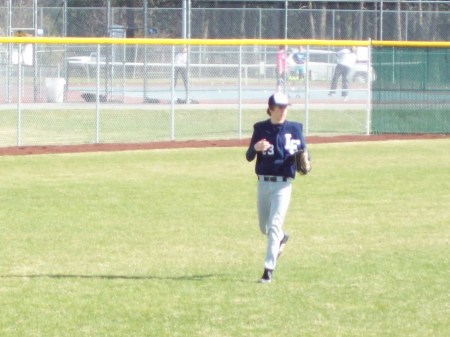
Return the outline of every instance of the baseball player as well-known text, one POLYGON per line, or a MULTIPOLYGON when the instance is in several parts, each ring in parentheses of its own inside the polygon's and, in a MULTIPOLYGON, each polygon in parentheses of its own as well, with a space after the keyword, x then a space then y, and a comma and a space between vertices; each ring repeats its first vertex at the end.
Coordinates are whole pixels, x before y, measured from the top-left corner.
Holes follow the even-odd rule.
POLYGON ((272 279, 272 273, 276 266, 277 260, 289 238, 288 234, 283 231, 283 222, 288 209, 291 195, 291 183, 295 176, 296 172, 294 160, 294 155, 301 149, 306 149, 306 145, 302 131, 302 124, 286 120, 287 108, 289 104, 288 99, 283 93, 277 92, 269 97, 267 113, 271 118, 255 124, 249 147, 246 153, 246 158, 249 162, 256 158, 255 171, 258 179, 257 186, 257 206, 260 230, 267 238, 267 247, 264 262, 264 271, 259 283, 270 283, 272 279))

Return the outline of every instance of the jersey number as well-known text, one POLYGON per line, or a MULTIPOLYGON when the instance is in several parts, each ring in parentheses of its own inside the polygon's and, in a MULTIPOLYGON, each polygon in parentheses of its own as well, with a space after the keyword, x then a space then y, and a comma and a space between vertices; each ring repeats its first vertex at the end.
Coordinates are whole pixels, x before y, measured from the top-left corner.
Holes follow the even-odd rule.
POLYGON ((274 147, 271 143, 270 146, 267 150, 266 150, 262 152, 264 156, 265 155, 269 155, 270 156, 274 154, 274 147))

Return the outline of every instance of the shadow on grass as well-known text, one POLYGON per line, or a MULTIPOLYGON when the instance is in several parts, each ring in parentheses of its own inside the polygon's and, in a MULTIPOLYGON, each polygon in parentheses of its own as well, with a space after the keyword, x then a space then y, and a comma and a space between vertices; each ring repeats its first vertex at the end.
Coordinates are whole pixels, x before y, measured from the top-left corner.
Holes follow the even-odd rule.
POLYGON ((220 276, 220 275, 209 274, 201 275, 194 275, 172 276, 162 277, 164 276, 138 276, 116 275, 89 275, 55 274, 33 274, 29 275, 0 275, 0 278, 30 278, 28 279, 37 278, 67 279, 95 279, 118 280, 163 280, 186 281, 199 281, 220 276))

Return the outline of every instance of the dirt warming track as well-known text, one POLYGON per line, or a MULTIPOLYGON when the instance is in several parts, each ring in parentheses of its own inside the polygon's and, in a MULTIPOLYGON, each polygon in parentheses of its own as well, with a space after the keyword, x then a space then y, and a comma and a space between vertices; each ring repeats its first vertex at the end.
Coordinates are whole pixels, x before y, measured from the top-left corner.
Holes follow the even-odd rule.
MULTIPOLYGON (((173 148, 192 148, 215 147, 246 147, 249 143, 249 139, 242 139, 240 140, 228 140, 192 141, 179 141, 157 142, 129 144, 93 144, 71 145, 28 146, 6 147, 0 148, 0 155, 32 155, 39 154, 62 153, 91 152, 123 151, 136 150, 168 149, 173 148)), ((416 135, 412 134, 405 135, 399 134, 386 134, 384 135, 354 135, 332 136, 328 137, 322 136, 312 136, 305 138, 308 144, 348 142, 380 141, 391 140, 431 139, 440 139, 445 138, 450 139, 450 134, 420 134, 416 135)))

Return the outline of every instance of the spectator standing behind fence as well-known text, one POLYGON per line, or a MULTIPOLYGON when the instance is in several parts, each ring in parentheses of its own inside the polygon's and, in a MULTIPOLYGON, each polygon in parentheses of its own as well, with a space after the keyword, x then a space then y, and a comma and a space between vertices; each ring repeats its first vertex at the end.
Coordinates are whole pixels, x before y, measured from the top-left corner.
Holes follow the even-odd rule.
POLYGON ((287 64, 285 46, 280 46, 278 51, 276 55, 276 67, 275 67, 277 83, 277 92, 284 91, 285 81, 286 78, 287 64))
POLYGON ((336 54, 337 62, 332 80, 330 90, 328 95, 331 96, 335 94, 339 78, 342 77, 342 94, 341 94, 345 102, 348 98, 349 78, 349 74, 357 59, 356 52, 356 48, 352 47, 351 49, 346 48, 339 50, 336 54))
POLYGON ((298 78, 298 80, 300 80, 304 79, 305 75, 306 56, 304 52, 303 51, 302 46, 299 46, 297 51, 293 53, 292 58, 295 64, 295 72, 298 78))
POLYGON ((174 87, 176 87, 177 86, 178 78, 180 75, 182 78, 185 90, 187 90, 187 49, 185 46, 181 51, 176 54, 175 59, 175 64, 174 83, 174 87))

